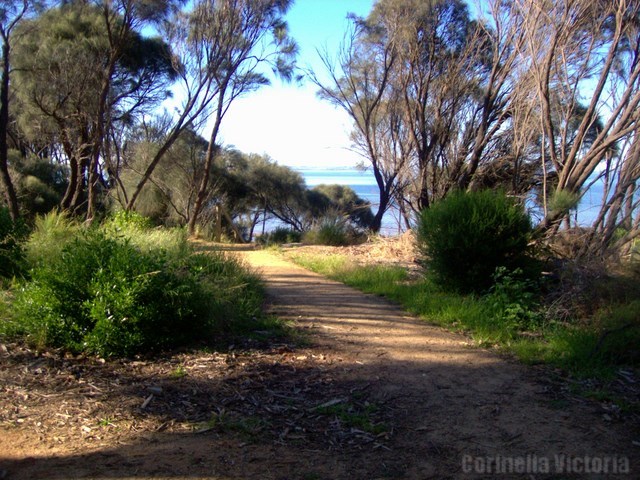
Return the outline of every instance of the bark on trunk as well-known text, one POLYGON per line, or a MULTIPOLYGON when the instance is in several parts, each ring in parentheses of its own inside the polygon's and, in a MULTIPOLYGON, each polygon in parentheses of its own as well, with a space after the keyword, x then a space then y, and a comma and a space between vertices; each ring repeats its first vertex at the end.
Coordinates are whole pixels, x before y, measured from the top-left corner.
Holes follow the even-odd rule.
POLYGON ((205 159, 205 164, 203 173, 198 190, 194 206, 193 213, 188 225, 188 229, 189 235, 193 235, 195 232, 196 225, 204 204, 208 192, 210 172, 217 153, 217 148, 216 143, 217 137, 224 112, 224 93, 226 89, 226 84, 220 90, 220 94, 216 111, 216 119, 210 137, 205 159))
POLYGON ((16 191, 11 178, 8 167, 8 148, 9 102, 9 47, 8 42, 4 42, 2 49, 2 72, 0 82, 0 178, 4 187, 4 195, 11 217, 14 221, 18 219, 19 215, 19 205, 16 191))

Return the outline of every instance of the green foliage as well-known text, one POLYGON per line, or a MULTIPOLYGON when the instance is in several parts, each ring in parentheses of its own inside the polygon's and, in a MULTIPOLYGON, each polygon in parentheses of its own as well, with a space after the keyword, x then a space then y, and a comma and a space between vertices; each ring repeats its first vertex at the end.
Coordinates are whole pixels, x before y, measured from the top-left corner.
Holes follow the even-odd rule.
POLYGON ((56 162, 49 158, 42 158, 33 155, 24 157, 18 150, 9 150, 9 160, 14 172, 12 172, 20 201, 21 214, 30 219, 39 214, 45 214, 53 210, 59 203, 67 187, 66 170, 56 162))
POLYGON ((379 411, 379 406, 367 402, 365 405, 361 405, 349 402, 342 402, 333 405, 316 407, 316 411, 321 414, 335 417, 343 424, 348 427, 353 428, 375 435, 379 435, 389 430, 388 426, 383 423, 378 423, 371 417, 379 411))
POLYGON ((128 211, 120 211, 107 218, 100 228, 108 237, 116 239, 125 239, 142 251, 151 254, 158 251, 165 255, 170 259, 174 258, 178 259, 189 255, 191 250, 188 241, 188 234, 185 228, 152 228, 153 224, 151 219, 136 212, 128 211))
POLYGON ((548 201, 548 209, 553 213, 564 214, 576 208, 580 199, 580 195, 566 190, 556 190, 548 201))
POLYGON ((539 324, 542 320, 543 316, 540 310, 540 299, 539 288, 537 284, 524 276, 522 269, 516 269, 511 273, 504 267, 498 267, 493 277, 494 283, 490 289, 490 293, 486 296, 486 300, 493 309, 496 320, 503 324, 509 324, 512 328, 526 330, 539 324))
POLYGON ((374 216, 371 210, 371 204, 359 197, 351 187, 343 185, 331 184, 332 185, 321 184, 308 191, 307 197, 311 213, 314 218, 321 218, 329 214, 333 213, 346 218, 356 227, 364 229, 370 228, 374 221, 374 216))
POLYGON ((36 217, 33 230, 25 244, 25 252, 28 263, 31 267, 35 267, 46 264, 51 259, 58 258, 63 248, 74 239, 80 230, 79 224, 70 218, 67 214, 56 211, 51 211, 45 215, 36 217))
POLYGON ((178 241, 170 232, 149 242, 142 241, 142 237, 157 230, 145 230, 147 223, 137 216, 123 215, 110 220, 103 228, 83 229, 72 224, 63 216, 53 215, 40 220, 35 235, 41 243, 38 249, 33 248, 33 238, 28 241, 33 262, 30 281, 24 283, 16 293, 14 304, 16 317, 3 331, 24 335, 35 345, 58 347, 74 352, 86 352, 106 356, 123 356, 156 351, 205 340, 215 340, 215 335, 241 333, 254 328, 261 315, 262 291, 260 282, 237 261, 218 253, 196 254, 189 248, 181 230, 178 241), (56 251, 45 260, 43 254, 56 251), (55 247, 47 243, 62 243, 55 247))
POLYGON ((344 220, 336 215, 328 215, 319 220, 312 229, 305 233, 303 237, 303 242, 307 244, 318 245, 341 246, 348 245, 353 242, 353 237, 352 233, 344 220))
POLYGON ((297 243, 301 241, 302 237, 301 233, 290 228, 284 227, 278 227, 273 230, 257 238, 258 243, 265 246, 276 245, 280 245, 286 243, 297 243))
POLYGON ((108 229, 123 230, 129 230, 133 229, 138 230, 150 230, 153 226, 151 219, 136 212, 124 210, 119 210, 110 216, 103 225, 103 228, 108 229))
POLYGON ((21 274, 24 268, 24 254, 21 242, 24 235, 22 226, 14 222, 11 217, 8 209, 4 207, 0 207, 0 280, 4 278, 9 278, 21 274))
POLYGON ((418 242, 426 263, 439 283, 446 287, 462 292, 484 292, 491 286, 492 276, 498 267, 505 267, 510 270, 527 266, 527 247, 532 231, 531 222, 523 207, 503 193, 487 190, 479 192, 455 192, 422 212, 418 232, 418 242))
POLYGON ((549 337, 549 347, 544 353, 544 359, 563 368, 573 371, 579 371, 583 374, 611 374, 616 367, 625 366, 639 367, 640 362, 640 301, 637 300, 626 304, 603 308, 597 313, 587 329, 584 325, 573 326, 563 329, 558 329, 549 337))
MULTIPOLYGON (((171 225, 184 225, 192 207, 193 197, 204 171, 204 157, 209 143, 189 127, 181 133, 159 162, 152 176, 153 181, 146 184, 136 202, 135 210, 157 224, 171 225)), ((131 156, 127 166, 120 174, 120 179, 127 190, 133 191, 141 179, 144 172, 162 144, 163 140, 167 134, 165 125, 160 118, 147 125, 139 125, 132 130, 128 140, 131 156)), ((219 173, 214 167, 212 178, 219 173)))
POLYGON ((286 256, 291 260, 300 265, 313 271, 333 278, 337 278, 343 281, 339 276, 344 272, 351 270, 351 264, 346 257, 339 255, 328 255, 324 256, 306 254, 302 256, 294 252, 286 256))

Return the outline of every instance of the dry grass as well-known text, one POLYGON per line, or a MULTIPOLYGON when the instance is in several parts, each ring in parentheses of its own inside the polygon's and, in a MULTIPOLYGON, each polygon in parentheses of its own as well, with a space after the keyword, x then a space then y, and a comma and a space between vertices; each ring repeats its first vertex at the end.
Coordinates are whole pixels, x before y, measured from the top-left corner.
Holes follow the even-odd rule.
POLYGON ((358 264, 367 265, 371 264, 400 266, 413 271, 420 269, 418 264, 419 254, 416 243, 415 233, 410 230, 401 235, 392 237, 383 237, 377 236, 373 237, 367 242, 362 244, 342 247, 322 246, 295 246, 285 247, 285 250, 290 251, 294 250, 298 253, 341 255, 348 257, 352 261, 358 264))

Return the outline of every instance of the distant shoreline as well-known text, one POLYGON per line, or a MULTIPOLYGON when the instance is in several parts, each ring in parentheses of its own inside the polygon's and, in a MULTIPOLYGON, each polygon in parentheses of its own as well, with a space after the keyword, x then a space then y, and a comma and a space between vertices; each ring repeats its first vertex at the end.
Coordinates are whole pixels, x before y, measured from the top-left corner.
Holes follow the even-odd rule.
MULTIPOLYGON (((361 198, 370 201, 374 208, 378 200, 378 188, 371 170, 363 170, 355 166, 347 167, 317 167, 291 167, 297 172, 301 174, 305 180, 307 187, 312 188, 321 184, 336 184, 350 186, 361 198)), ((585 194, 578 207, 577 214, 578 224, 586 226, 591 225, 599 211, 602 201, 602 185, 596 181, 585 194)), ((383 230, 393 231, 394 235, 398 233, 398 223, 392 212, 388 212, 383 219, 383 230)), ((531 216, 535 219, 533 211, 531 216)))

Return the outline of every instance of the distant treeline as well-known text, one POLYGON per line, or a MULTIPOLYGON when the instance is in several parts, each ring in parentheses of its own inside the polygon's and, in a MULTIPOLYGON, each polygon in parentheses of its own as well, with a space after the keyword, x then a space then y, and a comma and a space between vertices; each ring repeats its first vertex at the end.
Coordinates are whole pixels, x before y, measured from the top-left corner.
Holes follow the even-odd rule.
POLYGON ((456 190, 500 189, 532 205, 538 218, 537 238, 552 238, 564 231, 576 231, 572 213, 592 181, 604 184, 602 205, 589 228, 580 231, 581 244, 574 254, 586 256, 628 253, 640 233, 638 208, 640 85, 640 3, 626 0, 488 0, 472 10, 462 0, 378 0, 366 19, 354 16, 339 51, 321 53, 326 72, 304 72, 318 85, 321 96, 346 111, 353 120, 352 138, 379 186, 378 210, 368 219, 364 203, 348 192, 324 191, 320 197, 301 188, 299 180, 268 159, 248 157, 221 146, 218 134, 228 108, 241 95, 267 85, 272 73, 288 80, 300 75, 296 67, 297 44, 288 34, 285 19, 291 0, 198 0, 186 3, 173 0, 68 1, 44 3, 29 0, 4 3, 0 20, 3 66, 0 78, 0 173, 2 194, 14 220, 59 208, 89 221, 116 207, 148 213, 164 223, 188 225, 190 233, 212 224, 246 238, 265 217, 278 217, 296 231, 305 229, 329 210, 360 227, 378 231, 389 204, 397 204, 407 227, 415 226, 419 213, 456 190))

